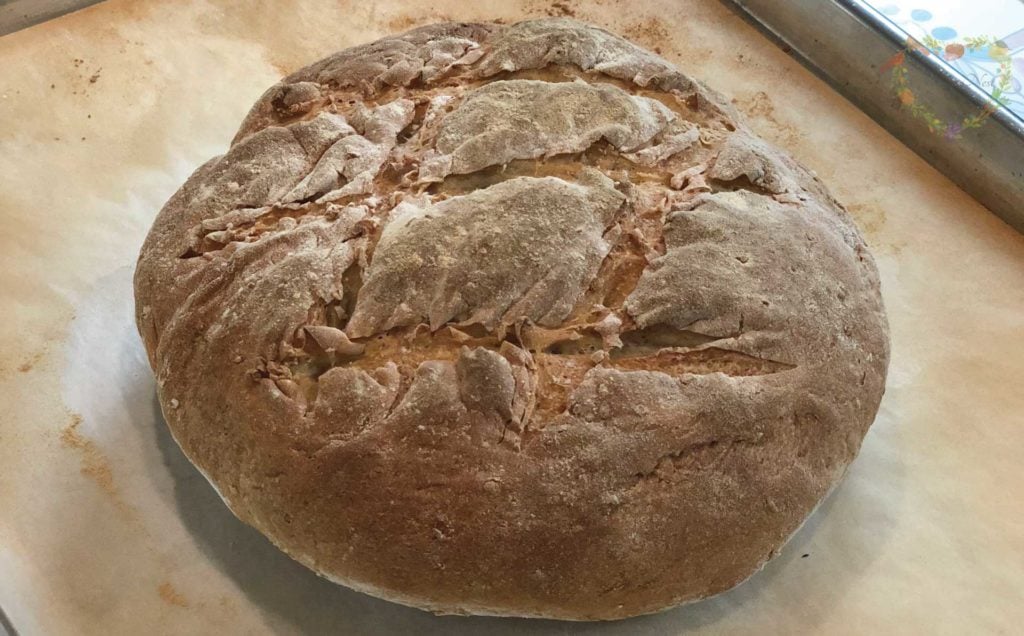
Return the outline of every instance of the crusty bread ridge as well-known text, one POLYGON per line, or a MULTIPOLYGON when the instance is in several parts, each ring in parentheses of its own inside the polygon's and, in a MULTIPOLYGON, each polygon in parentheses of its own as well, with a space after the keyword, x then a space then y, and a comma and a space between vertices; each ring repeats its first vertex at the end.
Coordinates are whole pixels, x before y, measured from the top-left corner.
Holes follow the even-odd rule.
POLYGON ((614 35, 571 20, 545 18, 516 24, 437 24, 337 53, 283 79, 256 102, 226 154, 201 166, 160 212, 141 252, 135 279, 137 322, 158 380, 160 402, 173 436, 239 517, 316 572, 356 589, 437 612, 589 619, 621 618, 701 599, 737 585, 769 560, 842 476, 876 415, 890 352, 875 263, 848 215, 811 173, 752 134, 725 100, 660 58, 614 35))

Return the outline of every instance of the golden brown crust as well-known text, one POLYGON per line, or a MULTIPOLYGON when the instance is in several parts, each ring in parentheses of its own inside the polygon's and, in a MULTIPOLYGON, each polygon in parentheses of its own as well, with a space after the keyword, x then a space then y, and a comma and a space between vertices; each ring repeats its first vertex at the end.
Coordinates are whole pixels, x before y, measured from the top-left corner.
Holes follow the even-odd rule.
POLYGON ((440 24, 344 51, 287 77, 256 102, 227 154, 203 165, 161 211, 141 253, 136 278, 137 321, 158 380, 167 422, 187 455, 206 473, 236 514, 312 569, 356 589, 438 612, 605 619, 654 611, 728 590, 761 567, 833 487, 857 452, 882 396, 888 359, 887 331, 874 263, 850 219, 816 179, 783 153, 753 136, 721 98, 653 55, 613 35, 569 20, 550 19, 512 25, 440 24))

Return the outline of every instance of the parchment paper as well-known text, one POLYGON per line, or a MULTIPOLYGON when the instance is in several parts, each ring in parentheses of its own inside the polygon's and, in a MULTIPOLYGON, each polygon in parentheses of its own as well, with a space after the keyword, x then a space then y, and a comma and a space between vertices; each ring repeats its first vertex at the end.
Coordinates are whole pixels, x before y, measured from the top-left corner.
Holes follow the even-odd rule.
POLYGON ((223 0, 173 2, 111 1, 0 40, 0 602, 21 634, 302 633, 538 634, 817 633, 1018 633, 1024 618, 1024 386, 1024 240, 714 0, 560 3, 442 0, 427 3, 319 1, 240 3, 223 0), (223 150, 252 101, 279 77, 330 52, 435 19, 506 19, 568 12, 612 29, 659 51, 689 73, 734 97, 762 135, 785 146, 820 175, 859 220, 879 262, 892 329, 893 351, 889 387, 877 420, 845 481, 776 559, 746 584, 711 601, 640 619, 604 625, 434 616, 353 593, 314 576, 234 519, 169 438, 155 401, 154 384, 131 319, 131 276, 136 253, 156 211, 195 166, 223 150))

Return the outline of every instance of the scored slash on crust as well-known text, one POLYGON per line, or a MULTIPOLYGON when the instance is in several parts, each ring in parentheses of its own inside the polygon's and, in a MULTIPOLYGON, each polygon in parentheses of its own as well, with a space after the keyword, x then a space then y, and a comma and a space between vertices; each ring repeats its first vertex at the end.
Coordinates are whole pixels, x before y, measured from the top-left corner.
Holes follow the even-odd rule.
MULTIPOLYGON (((328 112, 285 107, 285 121, 317 130, 332 129, 329 148, 307 142, 319 152, 312 169, 281 201, 268 207, 238 209, 205 221, 185 257, 210 256, 229 257, 232 250, 276 233, 289 232, 311 219, 337 217, 339 209, 356 210, 366 227, 360 256, 347 270, 359 279, 355 287, 341 286, 350 313, 356 309, 363 281, 361 260, 371 267, 371 256, 381 237, 380 228, 412 223, 402 219, 403 199, 407 217, 446 215, 436 203, 478 192, 494 192, 498 200, 524 196, 525 190, 504 194, 491 190, 518 179, 551 177, 585 183, 589 171, 620 178, 615 186, 630 195, 602 233, 607 249, 583 297, 577 300, 571 317, 559 332, 570 344, 596 329, 587 319, 615 318, 618 329, 633 322, 622 306, 650 262, 664 253, 661 224, 668 209, 683 207, 704 192, 727 191, 743 185, 730 185, 742 176, 751 188, 765 188, 779 194, 798 189, 786 170, 758 151, 757 140, 727 142, 718 160, 706 150, 732 130, 730 121, 716 121, 693 109, 691 100, 637 87, 629 82, 602 76, 597 93, 590 94, 592 74, 565 65, 552 69, 504 72, 499 80, 477 79, 460 86, 459 75, 409 101, 416 91, 392 89, 391 102, 379 96, 368 106, 357 100, 327 99, 327 111, 355 113, 360 125, 352 127, 332 112, 338 124, 314 124, 328 112), (329 150, 367 131, 388 154, 387 165, 378 152, 369 166, 377 166, 371 185, 344 179, 347 153, 361 145, 348 143, 341 154, 329 150), (610 101, 606 120, 591 112, 580 129, 571 109, 592 110, 591 101, 610 101), (510 117, 527 123, 527 128, 490 129, 487 123, 510 117), (337 166, 337 180, 313 179, 325 163, 337 166), (386 122, 401 123, 371 128, 384 110, 386 122), (537 144, 537 136, 557 139, 553 145, 537 144), (297 193, 317 200, 288 202, 297 193), (551 113, 553 117, 530 119, 529 114, 551 113), (321 183, 319 190, 310 190, 308 183, 321 183)), ((617 330, 599 347, 577 353, 527 346, 530 373, 536 373, 535 355, 543 357, 542 386, 532 382, 533 392, 558 394, 534 415, 550 417, 565 408, 566 395, 588 369, 600 364, 623 369, 662 369, 673 374, 722 372, 743 375, 790 369, 794 365, 760 360, 757 356, 711 347, 688 350, 668 347, 637 360, 630 346, 615 345, 617 330), (552 355, 575 356, 572 360, 551 359, 552 355)), ((322 309, 311 309, 309 322, 287 339, 280 360, 264 360, 254 377, 271 378, 282 392, 311 409, 316 399, 318 376, 335 366, 351 366, 364 352, 366 341, 378 336, 359 326, 353 339, 345 332, 352 314, 338 315, 337 300, 324 299, 322 309), (344 342, 344 352, 324 340, 344 342)), ((418 324, 400 328, 384 323, 373 330, 404 343, 390 354, 407 362, 400 366, 403 394, 419 362, 428 360, 409 348, 432 350, 436 360, 453 358, 439 349, 467 345, 495 349, 508 340, 501 332, 520 333, 492 317, 483 324, 466 317, 431 325, 432 330, 480 325, 490 335, 474 339, 456 335, 437 344, 418 324)), ((388 359, 374 349, 359 368, 380 368, 388 359)), ((476 246, 464 258, 478 266, 485 247, 476 246)), ((507 305, 504 311, 513 316, 523 312, 507 305)), ((504 227, 500 219, 487 219, 494 227, 504 227)), ((315 94, 304 82, 299 93, 315 94)), ((309 129, 295 135, 310 138, 309 129)), ((365 169, 355 177, 365 181, 365 169)), ((534 335, 543 328, 531 324, 534 335)))

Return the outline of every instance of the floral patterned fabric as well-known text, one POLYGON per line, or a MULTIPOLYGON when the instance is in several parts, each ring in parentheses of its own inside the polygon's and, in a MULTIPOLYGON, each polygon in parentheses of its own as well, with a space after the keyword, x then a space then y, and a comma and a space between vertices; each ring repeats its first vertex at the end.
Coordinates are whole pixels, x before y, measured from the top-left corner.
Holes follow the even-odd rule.
MULTIPOLYGON (((1020 0, 973 0, 967 3, 960 0, 857 0, 876 11, 923 45, 932 53, 994 98, 998 103, 1024 119, 1024 3, 1020 0)), ((909 91, 897 94, 905 107, 913 95, 909 91)), ((958 130, 944 130, 945 134, 960 134, 958 130)))

